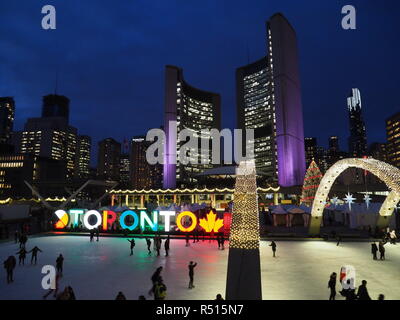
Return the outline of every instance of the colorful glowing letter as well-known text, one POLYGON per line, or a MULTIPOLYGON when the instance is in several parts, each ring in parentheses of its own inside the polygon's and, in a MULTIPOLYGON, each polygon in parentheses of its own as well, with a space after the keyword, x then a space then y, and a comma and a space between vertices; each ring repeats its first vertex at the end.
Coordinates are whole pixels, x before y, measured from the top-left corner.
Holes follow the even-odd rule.
POLYGON ((152 222, 145 210, 144 212, 143 209, 140 213, 140 221, 141 229, 144 230, 145 228, 145 220, 154 232, 158 230, 158 226, 157 211, 153 211, 153 220, 152 222))
POLYGON ((86 212, 83 218, 83 223, 86 228, 90 230, 94 229, 101 225, 102 218, 99 212, 95 210, 90 210, 86 212), (96 216, 97 220, 95 224, 93 225, 92 226, 89 222, 89 217, 92 215, 96 216))
POLYGON ((176 223, 180 231, 185 232, 189 232, 193 231, 197 224, 197 219, 195 215, 191 212, 189 211, 185 211, 183 212, 182 212, 177 216, 176 223), (191 218, 192 222, 192 223, 189 227, 185 228, 182 224, 181 221, 184 216, 187 216, 191 218))
POLYGON ((123 212, 120 217, 120 224, 121 228, 130 230, 131 231, 132 231, 137 228, 137 227, 139 223, 139 218, 137 214, 134 211, 128 210, 124 212, 123 212), (125 219, 128 215, 132 216, 134 218, 134 222, 131 226, 127 226, 125 223, 125 219))
POLYGON ((82 209, 70 209, 69 212, 70 215, 73 215, 73 217, 71 217, 71 220, 73 220, 73 226, 75 227, 79 225, 80 217, 80 215, 84 214, 86 212, 82 209))
POLYGON ((164 217, 164 228, 165 232, 169 232, 170 230, 171 219, 170 218, 171 216, 175 216, 175 211, 159 211, 159 215, 164 217))
POLYGON ((55 213, 59 220, 55 225, 56 230, 57 229, 61 229, 65 228, 68 224, 69 220, 69 215, 63 210, 57 210, 55 213))
POLYGON ((106 210, 104 210, 103 213, 103 230, 108 230, 108 226, 110 226, 110 228, 115 221, 117 217, 116 213, 112 211, 106 210))

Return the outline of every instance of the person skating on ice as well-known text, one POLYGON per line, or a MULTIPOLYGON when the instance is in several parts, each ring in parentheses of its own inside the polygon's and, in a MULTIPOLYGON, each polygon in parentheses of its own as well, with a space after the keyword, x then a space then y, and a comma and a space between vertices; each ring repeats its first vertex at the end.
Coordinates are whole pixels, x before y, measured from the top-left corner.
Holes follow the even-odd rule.
POLYGON ((157 256, 160 256, 160 252, 162 243, 161 237, 158 236, 157 238, 156 245, 157 256))
POLYGON ((28 253, 32 253, 31 260, 31 265, 33 262, 34 261, 36 265, 37 261, 37 256, 38 252, 42 252, 41 248, 40 250, 36 245, 33 249, 28 252, 28 253))
POLYGON ((24 264, 27 252, 25 249, 25 247, 21 248, 16 254, 20 255, 19 256, 19 265, 21 265, 21 261, 24 266, 24 264))
POLYGON ((165 256, 168 256, 169 255, 170 243, 170 236, 168 235, 166 240, 164 244, 165 254, 166 252, 165 256))
POLYGON ((151 253, 151 240, 148 238, 146 238, 146 242, 149 256, 151 253))
POLYGON ((16 258, 13 256, 9 256, 4 262, 4 268, 6 269, 7 277, 7 282, 8 284, 14 281, 13 278, 13 270, 15 269, 16 263, 16 258))
POLYGON ((221 246, 221 250, 224 250, 224 240, 225 242, 224 234, 222 231, 221 234, 220 240, 221 246))
POLYGON ((377 260, 377 257, 378 247, 375 242, 371 244, 371 252, 373 256, 373 260, 377 260))
POLYGON ((277 246, 275 242, 273 240, 269 246, 271 246, 273 254, 273 257, 276 257, 276 250, 277 246))
POLYGON ((190 234, 186 233, 186 247, 190 246, 189 239, 189 235, 190 234))
POLYGON ((161 277, 161 273, 163 269, 163 267, 161 266, 159 267, 158 267, 151 277, 152 285, 151 289, 149 291, 149 295, 150 295, 154 294, 156 282, 157 283, 161 277))
POLYGON ((381 240, 379 243, 379 250, 380 256, 380 260, 385 260, 385 251, 384 244, 381 240))
POLYGON ((334 272, 333 272, 330 277, 330 279, 328 283, 328 287, 330 290, 330 295, 329 300, 335 300, 336 294, 336 282, 337 274, 334 272))
POLYGON ((194 281, 194 269, 197 265, 197 263, 195 263, 192 261, 191 260, 188 266, 189 272, 189 284, 188 288, 191 289, 195 287, 193 283, 194 281))
POLYGON ((129 240, 128 238, 127 240, 129 243, 130 241, 130 256, 134 255, 133 254, 133 250, 135 246, 135 240, 133 239, 129 240))
POLYGON ((61 253, 56 260, 56 270, 58 274, 62 275, 63 271, 63 266, 64 258, 61 253))
POLYGON ((367 282, 366 280, 362 280, 362 284, 360 285, 358 289, 357 296, 358 300, 371 300, 366 285, 367 287, 367 282))

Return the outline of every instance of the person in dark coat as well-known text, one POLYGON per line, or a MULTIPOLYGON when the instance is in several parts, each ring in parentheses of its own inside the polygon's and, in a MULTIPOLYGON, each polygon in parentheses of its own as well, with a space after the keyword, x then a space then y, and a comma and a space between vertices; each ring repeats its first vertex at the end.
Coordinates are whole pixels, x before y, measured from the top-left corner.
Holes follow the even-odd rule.
POLYGON ((155 285, 154 294, 154 299, 157 300, 165 300, 166 295, 167 291, 167 288, 163 281, 162 277, 161 276, 155 285))
POLYGON ((127 240, 129 243, 130 241, 130 253, 131 257, 133 254, 133 250, 135 246, 135 240, 133 239, 129 240, 128 238, 127 240))
POLYGON ((221 250, 224 250, 224 242, 225 240, 224 235, 222 232, 221 235, 220 239, 221 245, 221 250))
POLYGON ((221 242, 220 235, 218 232, 217 237, 218 249, 221 249, 221 242))
POLYGON ((97 227, 95 231, 96 233, 97 240, 96 240, 98 243, 99 239, 99 227, 97 227))
POLYGON ((358 289, 357 296, 358 300, 371 300, 370 295, 369 297, 368 291, 366 285, 367 285, 367 281, 366 280, 362 280, 362 284, 360 285, 358 289))
POLYGON ((377 260, 378 245, 377 247, 376 243, 372 243, 371 246, 371 252, 373 256, 373 260, 377 260))
POLYGON ((194 280, 194 269, 197 265, 197 263, 193 263, 193 261, 190 261, 189 266, 188 264, 189 274, 189 279, 190 279, 188 288, 191 289, 195 287, 193 284, 194 280))
POLYGON ((146 242, 149 256, 151 253, 151 240, 148 238, 146 238, 146 242))
POLYGON ((16 230, 15 233, 15 243, 19 243, 18 242, 20 238, 20 235, 18 230, 16 230))
POLYGON ((157 257, 158 256, 160 256, 160 252, 162 244, 161 236, 160 238, 158 235, 155 245, 156 244, 157 257))
POLYGON ((76 300, 76 297, 72 287, 70 286, 67 287, 69 294, 69 300, 76 300))
POLYGON ((330 277, 330 279, 328 283, 328 287, 330 290, 330 295, 329 300, 335 300, 336 294, 336 280, 337 274, 334 272, 333 272, 330 277))
POLYGON ((33 249, 28 252, 29 253, 31 252, 32 253, 31 260, 31 264, 32 264, 34 260, 36 265, 37 261, 37 256, 38 252, 42 252, 41 248, 40 250, 36 245, 33 249))
POLYGON ((151 278, 152 283, 152 287, 149 292, 150 296, 152 294, 154 294, 155 288, 156 283, 160 280, 161 276, 161 271, 162 273, 163 267, 161 266, 156 269, 156 270, 153 274, 151 278))
POLYGON ((19 265, 21 265, 21 261, 24 266, 24 262, 26 257, 27 252, 24 247, 20 249, 16 254, 20 255, 19 256, 19 265))
POLYGON ((165 252, 166 252, 165 256, 168 256, 169 255, 170 243, 170 237, 169 234, 164 244, 165 252))
POLYGON ((186 233, 186 246, 190 246, 189 241, 189 233, 186 233))
MULTIPOLYGON (((356 294, 355 293, 355 289, 349 288, 347 289, 342 289, 344 290, 340 291, 340 294, 346 298, 346 300, 356 300, 357 298, 356 294)), ((351 279, 347 280, 347 284, 350 285, 350 280, 351 279)))
POLYGON ((25 248, 26 243, 28 239, 26 235, 25 234, 21 234, 19 240, 20 244, 20 248, 25 248))
POLYGON ((340 242, 341 244, 342 239, 340 235, 338 235, 337 238, 337 246, 339 246, 340 242))
POLYGON ((120 291, 116 297, 115 301, 116 300, 126 300, 126 298, 124 294, 120 291))
POLYGON ((379 250, 380 256, 380 260, 385 260, 385 250, 384 245, 382 241, 380 241, 379 244, 379 250))
POLYGON ((64 258, 61 253, 58 258, 56 260, 56 267, 57 273, 61 274, 62 276, 63 270, 63 264, 64 258))
POLYGON ((9 256, 4 262, 4 268, 6 269, 7 275, 7 282, 8 284, 14 281, 13 278, 13 271, 16 265, 16 258, 13 256, 9 256))
POLYGON ((273 253, 273 257, 276 257, 276 248, 277 246, 275 242, 273 240, 269 246, 273 247, 272 248, 273 253))

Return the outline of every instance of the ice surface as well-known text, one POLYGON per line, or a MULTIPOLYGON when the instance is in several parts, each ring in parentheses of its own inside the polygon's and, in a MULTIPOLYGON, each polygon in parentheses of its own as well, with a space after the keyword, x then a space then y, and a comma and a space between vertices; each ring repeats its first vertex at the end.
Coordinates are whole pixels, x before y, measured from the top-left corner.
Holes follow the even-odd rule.
MULTIPOLYGON (((14 283, 7 285, 5 269, 1 266, 0 275, 0 299, 41 299, 45 292, 41 286, 41 266, 54 263, 60 252, 64 257, 64 275, 60 283, 61 288, 67 285, 73 286, 77 299, 114 299, 118 291, 122 291, 128 299, 137 299, 140 294, 151 300, 148 292, 151 286, 151 275, 158 266, 164 266, 163 277, 168 290, 166 299, 214 299, 219 292, 225 297, 225 288, 228 250, 218 250, 216 242, 202 241, 185 247, 185 240, 171 240, 170 256, 165 258, 163 249, 160 257, 148 255, 145 239, 136 239, 134 255, 130 257, 129 242, 124 238, 100 238, 99 242, 90 243, 88 237, 75 236, 31 237, 26 245, 29 251, 35 244, 44 251, 38 254, 38 265, 30 266, 30 253, 27 257, 25 266, 17 266, 14 273, 14 283), (187 264, 192 260, 199 263, 195 270, 195 288, 191 290, 187 288, 189 279, 187 264)), ((277 258, 272 258, 272 252, 268 242, 262 241, 261 246, 261 260, 263 299, 309 299, 316 300, 329 298, 328 280, 331 272, 339 272, 342 265, 353 265, 357 270, 357 286, 363 278, 367 280, 370 296, 375 300, 381 292, 386 295, 386 299, 400 299, 400 278, 399 274, 400 256, 400 245, 386 245, 387 261, 373 261, 370 252, 370 242, 344 242, 338 248, 335 242, 309 241, 277 241, 277 258)), ((11 242, 0 244, 0 258, 2 263, 11 254, 18 252, 18 246, 11 242)), ((344 299, 338 294, 337 299, 344 299)))

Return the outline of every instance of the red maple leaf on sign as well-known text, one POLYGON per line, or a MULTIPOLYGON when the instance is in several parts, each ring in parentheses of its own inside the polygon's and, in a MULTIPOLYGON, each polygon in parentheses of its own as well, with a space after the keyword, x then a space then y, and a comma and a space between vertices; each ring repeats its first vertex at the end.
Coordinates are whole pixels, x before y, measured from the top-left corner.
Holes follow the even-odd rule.
POLYGON ((199 225, 207 232, 213 232, 211 231, 218 232, 221 227, 223 227, 223 220, 219 218, 217 220, 216 215, 212 210, 207 214, 207 219, 200 219, 199 225))

